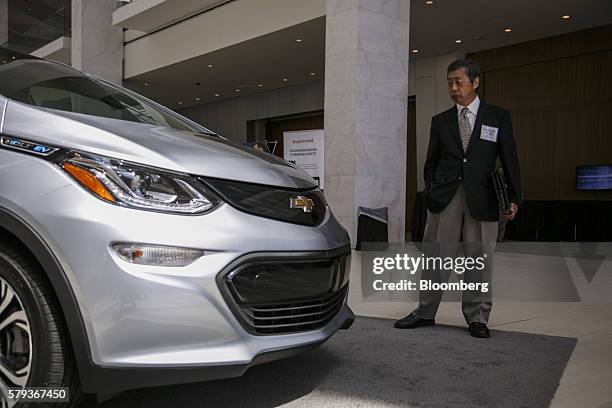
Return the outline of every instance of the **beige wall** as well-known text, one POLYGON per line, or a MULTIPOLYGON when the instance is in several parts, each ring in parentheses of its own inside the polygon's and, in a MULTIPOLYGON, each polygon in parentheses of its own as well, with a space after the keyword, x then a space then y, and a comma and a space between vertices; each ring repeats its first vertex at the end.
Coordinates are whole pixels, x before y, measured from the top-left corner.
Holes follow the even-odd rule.
POLYGON ((225 137, 240 142, 245 142, 247 135, 247 121, 319 110, 323 110, 324 88, 323 81, 315 81, 295 86, 289 86, 269 91, 183 109, 179 112, 225 137))
POLYGON ((254 38, 321 17, 325 15, 325 0, 236 0, 173 26, 126 44, 125 49, 124 79, 128 79, 135 76, 237 44, 254 38), (197 41, 186 41, 186 39, 197 39, 197 41))
POLYGON ((117 9, 113 14, 113 25, 118 27, 127 28, 149 32, 174 23, 195 14, 214 7, 230 0, 139 0, 127 4, 117 9))

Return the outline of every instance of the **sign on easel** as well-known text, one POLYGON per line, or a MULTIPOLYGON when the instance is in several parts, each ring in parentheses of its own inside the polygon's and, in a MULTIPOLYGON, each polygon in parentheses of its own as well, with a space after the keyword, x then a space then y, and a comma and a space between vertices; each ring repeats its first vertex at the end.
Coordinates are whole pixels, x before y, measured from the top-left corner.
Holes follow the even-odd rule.
POLYGON ((283 133, 284 155, 285 160, 293 162, 313 177, 318 183, 320 188, 324 189, 324 129, 317 130, 295 131, 288 131, 283 133))

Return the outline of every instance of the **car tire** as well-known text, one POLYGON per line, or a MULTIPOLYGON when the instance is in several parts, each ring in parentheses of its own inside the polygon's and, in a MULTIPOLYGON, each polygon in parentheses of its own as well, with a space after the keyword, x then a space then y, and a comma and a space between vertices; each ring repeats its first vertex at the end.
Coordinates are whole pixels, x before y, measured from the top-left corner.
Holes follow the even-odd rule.
POLYGON ((39 406, 52 407, 77 407, 83 398, 78 374, 63 316, 54 292, 47 278, 33 256, 23 249, 0 243, 0 388, 0 407, 29 407, 38 405, 21 401, 9 403, 6 399, 7 387, 66 387, 70 402, 46 403, 39 406))

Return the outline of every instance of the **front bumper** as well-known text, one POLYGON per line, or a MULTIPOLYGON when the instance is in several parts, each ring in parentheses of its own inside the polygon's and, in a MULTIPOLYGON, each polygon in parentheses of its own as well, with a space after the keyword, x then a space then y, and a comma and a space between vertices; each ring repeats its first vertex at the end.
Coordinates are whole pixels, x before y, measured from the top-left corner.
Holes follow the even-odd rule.
POLYGON ((355 320, 355 316, 347 305, 344 305, 338 314, 325 328, 314 336, 318 340, 308 343, 301 342, 297 344, 259 353, 249 362, 224 364, 206 365, 160 366, 137 367, 123 366, 119 367, 111 366, 98 366, 92 363, 79 367, 84 391, 90 393, 113 394, 132 389, 139 388, 198 382, 231 378, 243 375, 250 367, 289 357, 312 350, 321 345, 334 334, 337 330, 349 328, 355 320))

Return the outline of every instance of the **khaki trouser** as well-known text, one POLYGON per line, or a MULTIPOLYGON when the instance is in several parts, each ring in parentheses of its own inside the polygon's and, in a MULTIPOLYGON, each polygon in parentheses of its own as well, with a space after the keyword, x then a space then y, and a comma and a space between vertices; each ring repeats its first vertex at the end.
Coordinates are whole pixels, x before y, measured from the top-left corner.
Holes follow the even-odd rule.
MULTIPOLYGON (((459 255, 460 244, 463 248, 465 257, 470 257, 474 258, 486 255, 485 268, 481 270, 471 269, 458 277, 465 282, 488 283, 489 290, 486 294, 479 290, 473 291, 462 291, 462 311, 467 323, 478 322, 487 324, 492 305, 491 294, 491 279, 493 258, 498 230, 498 221, 488 222, 475 220, 470 214, 466 202, 464 185, 461 183, 448 206, 439 215, 427 211, 427 220, 424 235, 424 251, 426 256, 438 256, 442 258, 450 257, 454 258, 459 255), (463 245, 459 243, 462 237, 463 245)), ((419 292, 419 305, 413 313, 418 317, 428 319, 433 319, 437 312, 443 293, 439 290, 419 292)), ((422 270, 421 279, 425 279, 440 283, 447 282, 451 271, 442 269, 422 270)))

